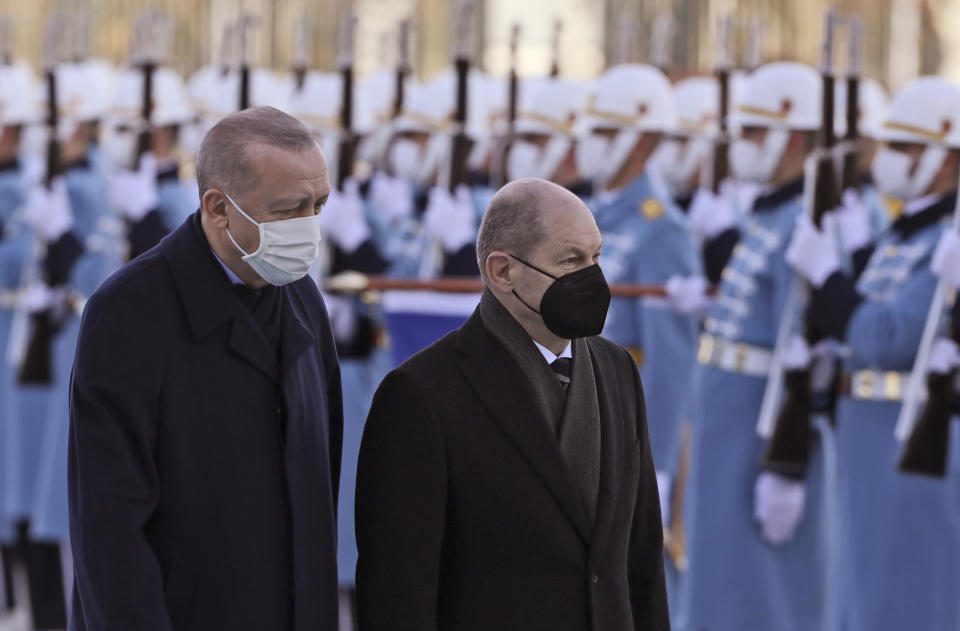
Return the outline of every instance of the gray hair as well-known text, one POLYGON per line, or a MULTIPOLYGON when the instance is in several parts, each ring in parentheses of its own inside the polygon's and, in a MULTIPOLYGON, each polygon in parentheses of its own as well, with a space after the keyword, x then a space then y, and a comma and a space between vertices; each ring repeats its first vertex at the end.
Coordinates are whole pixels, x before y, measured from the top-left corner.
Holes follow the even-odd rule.
POLYGON ((483 281, 487 284, 486 260, 493 251, 502 251, 525 259, 546 240, 542 206, 544 202, 542 185, 555 186, 546 182, 529 180, 518 180, 502 188, 493 198, 484 216, 480 227, 476 246, 478 263, 483 281))
POLYGON ((258 143, 289 150, 304 150, 317 145, 316 139, 301 121, 273 107, 256 107, 228 115, 211 128, 203 139, 196 160, 196 172, 200 198, 210 189, 220 189, 234 196, 242 195, 256 185, 257 173, 248 159, 246 149, 249 145, 258 143))

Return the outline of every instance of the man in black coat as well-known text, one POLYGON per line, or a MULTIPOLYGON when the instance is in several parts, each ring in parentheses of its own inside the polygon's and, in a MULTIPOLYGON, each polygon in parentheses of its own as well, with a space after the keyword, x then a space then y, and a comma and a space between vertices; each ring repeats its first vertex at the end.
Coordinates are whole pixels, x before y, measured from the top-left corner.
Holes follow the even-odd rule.
POLYGON ((70 628, 75 630, 198 631, 258 630, 329 631, 337 627, 336 516, 342 430, 342 403, 338 362, 324 304, 314 283, 306 274, 318 251, 317 216, 330 191, 324 157, 305 126, 273 108, 257 108, 228 116, 206 135, 197 158, 201 209, 157 246, 116 273, 91 298, 85 309, 72 379, 69 466, 69 500, 76 583, 70 628))
POLYGON ((602 238, 588 208, 570 192, 542 180, 519 180, 501 189, 491 203, 480 229, 477 252, 486 289, 477 310, 463 326, 391 372, 380 386, 367 421, 360 454, 356 496, 358 618, 360 631, 659 631, 669 629, 662 556, 662 531, 654 466, 651 457, 642 389, 634 362, 627 351, 599 336, 611 295, 598 265, 602 238))

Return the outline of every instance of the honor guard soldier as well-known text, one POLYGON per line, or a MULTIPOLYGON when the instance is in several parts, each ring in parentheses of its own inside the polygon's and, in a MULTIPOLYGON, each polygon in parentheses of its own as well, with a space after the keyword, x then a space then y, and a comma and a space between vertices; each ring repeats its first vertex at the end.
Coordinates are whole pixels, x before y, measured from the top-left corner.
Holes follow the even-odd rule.
MULTIPOLYGON (((699 269, 694 243, 680 212, 666 193, 657 187, 648 170, 648 160, 666 134, 672 133, 676 124, 676 107, 670 83, 662 72, 652 66, 622 65, 608 70, 593 86, 581 124, 585 134, 577 148, 578 171, 594 181, 593 211, 604 241, 602 263, 606 277, 613 283, 664 284, 671 276, 691 276, 699 269)), ((689 415, 687 389, 693 377, 695 362, 696 324, 692 317, 675 312, 663 300, 615 298, 611 304, 603 334, 631 350, 645 385, 653 457, 656 465, 664 524, 669 524, 670 489, 679 463, 682 423, 689 415)))
POLYGON ((756 198, 749 216, 742 218, 722 196, 711 209, 691 209, 691 223, 704 240, 704 257, 709 277, 723 277, 707 316, 697 356, 701 369, 693 423, 692 460, 687 507, 690 568, 685 577, 677 626, 682 629, 720 631, 802 631, 818 628, 822 621, 823 556, 820 551, 818 490, 822 484, 819 455, 808 480, 809 498, 804 483, 765 473, 761 475, 760 462, 764 445, 756 430, 774 345, 794 274, 782 256, 802 206, 804 163, 821 123, 822 77, 811 68, 795 62, 765 64, 748 76, 730 119, 735 136, 729 151, 732 176, 764 187, 765 193, 756 198), (806 521, 800 524, 806 502, 806 521))
POLYGON ((875 138, 881 143, 872 161, 873 181, 894 208, 891 226, 870 251, 866 268, 858 278, 841 270, 830 225, 819 231, 810 224, 800 224, 787 251, 788 261, 814 286, 809 316, 818 328, 843 341, 849 349, 839 387, 841 395, 836 412, 840 518, 837 565, 839 580, 837 630, 956 629, 960 539, 958 535, 955 491, 942 481, 897 474, 894 467, 900 449, 894 433, 908 375, 915 358, 937 281, 929 266, 934 249, 955 211, 960 150, 960 88, 942 79, 928 76, 910 83, 897 94, 875 138))
MULTIPOLYGON (((111 202, 119 214, 134 223, 142 221, 154 211, 164 233, 175 229, 195 211, 195 185, 180 177, 180 168, 185 152, 178 141, 181 128, 194 122, 197 116, 181 78, 172 69, 161 67, 153 70, 151 93, 152 100, 148 122, 143 117, 143 107, 145 72, 140 69, 128 70, 118 79, 104 147, 110 170, 110 192, 111 202), (145 133, 149 140, 147 147, 138 147, 139 139, 145 133), (148 155, 141 155, 146 148, 148 155)), ((136 247, 132 254, 139 254, 142 247, 136 247)))
MULTIPOLYGON (((391 262, 391 274, 408 277, 459 276, 476 274, 474 243, 479 216, 468 186, 458 186, 455 192, 449 192, 449 173, 453 156, 452 146, 456 131, 452 122, 456 102, 456 75, 451 71, 445 71, 410 94, 409 104, 394 123, 395 136, 389 151, 389 165, 395 174, 413 185, 413 211, 403 229, 385 237, 383 250, 391 262)), ((472 138, 480 138, 483 134, 481 121, 483 114, 479 97, 472 96, 465 133, 472 138)), ((471 72, 468 81, 468 94, 478 95, 484 81, 477 72, 471 72)))
POLYGON ((0 535, 6 595, 12 596, 12 569, 17 541, 17 522, 25 517, 24 502, 20 501, 23 450, 21 420, 18 410, 17 384, 20 363, 9 361, 23 347, 24 329, 28 315, 21 299, 35 270, 35 260, 38 254, 32 231, 23 219, 23 207, 27 191, 27 181, 37 177, 26 173, 43 168, 35 163, 39 157, 25 155, 24 137, 27 126, 41 122, 44 114, 36 97, 38 87, 35 77, 27 64, 16 63, 0 66, 0 83, 5 87, 0 92, 0 535))
POLYGON ((576 139, 576 119, 585 107, 589 88, 586 83, 555 78, 526 81, 520 94, 517 118, 514 125, 514 137, 507 154, 506 175, 511 180, 533 177, 546 179, 566 188, 583 199, 591 194, 590 184, 578 172, 575 157, 576 139))

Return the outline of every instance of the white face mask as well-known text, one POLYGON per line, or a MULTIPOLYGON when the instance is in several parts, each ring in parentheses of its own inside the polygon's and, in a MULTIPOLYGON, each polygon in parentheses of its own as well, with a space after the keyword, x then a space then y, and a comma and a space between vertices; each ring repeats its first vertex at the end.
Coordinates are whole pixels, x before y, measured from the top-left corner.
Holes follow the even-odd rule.
POLYGON ((871 163, 871 171, 874 183, 882 194, 907 202, 917 199, 926 194, 947 157, 948 149, 938 146, 928 146, 921 155, 912 174, 911 173, 914 163, 913 159, 907 154, 885 147, 878 148, 871 163))
POLYGON ((389 164, 394 175, 417 185, 426 185, 430 183, 436 174, 440 164, 444 162, 449 143, 449 139, 445 136, 438 134, 434 134, 428 140, 424 146, 408 138, 396 138, 389 149, 389 164))
POLYGON ((766 184, 772 180, 780 163, 790 138, 790 131, 782 129, 768 129, 762 144, 740 138, 736 139, 731 143, 729 156, 731 170, 735 178, 761 184, 766 184))
POLYGON ((552 135, 542 149, 533 143, 521 140, 517 140, 511 145, 507 159, 507 174, 511 180, 526 178, 538 178, 552 180, 555 176, 561 164, 566 158, 569 153, 572 142, 568 136, 552 135))
POLYGON ((700 138, 690 138, 685 142, 674 139, 664 140, 651 156, 648 165, 649 169, 656 172, 674 197, 679 197, 690 193, 697 185, 696 178, 705 160, 710 154, 710 144, 700 138))
POLYGON ((598 187, 602 188, 615 178, 622 170, 627 159, 637 145, 641 135, 639 131, 628 129, 621 129, 611 140, 597 133, 591 133, 581 140, 577 148, 576 157, 577 169, 584 178, 592 180, 598 187))
POLYGON ((244 255, 243 259, 263 280, 272 285, 279 286, 285 285, 305 277, 319 254, 319 244, 321 237, 319 226, 319 215, 258 223, 248 216, 227 194, 227 198, 239 213, 259 228, 259 247, 256 252, 248 254, 239 245, 227 229, 227 234, 237 249, 244 255))
POLYGON ((137 134, 131 130, 117 131, 119 130, 111 130, 104 139, 102 146, 103 154, 109 166, 114 169, 123 169, 128 170, 134 168, 134 162, 137 145, 137 134))

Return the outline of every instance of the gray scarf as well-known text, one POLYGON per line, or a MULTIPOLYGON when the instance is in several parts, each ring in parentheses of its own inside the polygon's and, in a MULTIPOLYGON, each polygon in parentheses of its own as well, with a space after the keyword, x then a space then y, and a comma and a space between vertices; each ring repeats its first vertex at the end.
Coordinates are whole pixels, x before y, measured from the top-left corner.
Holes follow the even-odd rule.
POLYGON ((517 363, 528 381, 528 389, 534 397, 538 407, 558 438, 558 444, 570 478, 591 524, 594 520, 599 489, 600 459, 600 416, 596 380, 589 348, 584 339, 574 339, 571 381, 568 391, 564 392, 555 374, 528 334, 489 290, 485 290, 480 302, 479 309, 484 326, 501 344, 517 363))

